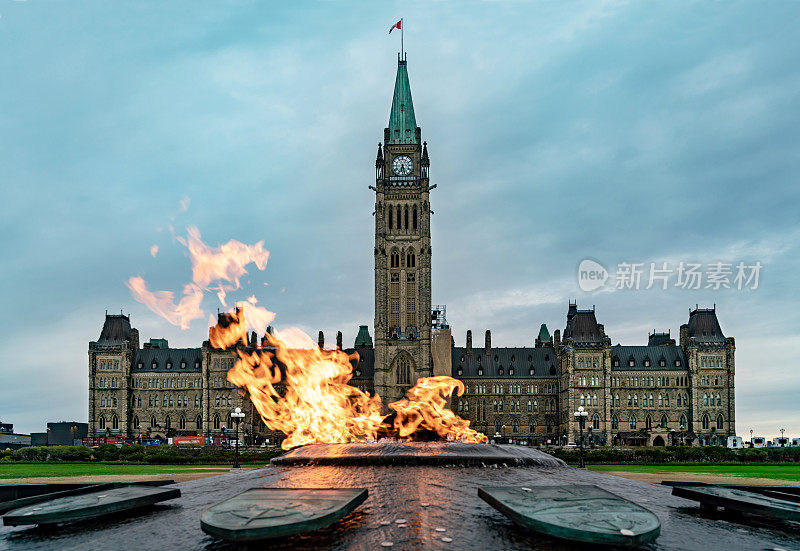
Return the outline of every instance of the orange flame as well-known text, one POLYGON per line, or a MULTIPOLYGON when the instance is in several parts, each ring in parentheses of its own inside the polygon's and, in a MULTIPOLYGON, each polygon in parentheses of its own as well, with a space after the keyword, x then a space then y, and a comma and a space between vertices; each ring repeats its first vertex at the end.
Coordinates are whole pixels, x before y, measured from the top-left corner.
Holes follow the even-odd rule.
POLYGON ((357 360, 357 354, 352 356, 340 350, 321 350, 308 335, 296 328, 265 337, 264 346, 248 346, 243 311, 238 310, 220 317, 219 323, 209 329, 210 344, 218 348, 234 347, 238 360, 228 374, 228 381, 245 389, 267 427, 284 432, 287 436, 281 445, 285 449, 316 443, 345 443, 387 436, 411 438, 423 431, 431 431, 446 439, 485 443, 485 436, 469 428, 469 422, 460 418, 447 408, 447 399, 455 390, 459 396, 465 391, 462 383, 449 377, 421 378, 404 399, 388 405, 395 413, 389 416, 381 416, 381 399, 348 384, 352 376, 352 360, 357 360))

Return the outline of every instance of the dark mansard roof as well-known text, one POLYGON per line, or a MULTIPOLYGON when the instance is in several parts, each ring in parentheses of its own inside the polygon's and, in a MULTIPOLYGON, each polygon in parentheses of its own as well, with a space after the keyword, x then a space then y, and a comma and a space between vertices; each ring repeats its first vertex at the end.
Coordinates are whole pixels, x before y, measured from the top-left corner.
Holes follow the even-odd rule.
POLYGON ((101 346, 115 346, 131 340, 131 326, 129 317, 121 314, 117 315, 110 315, 106 314, 105 321, 99 338, 97 344, 101 346))
POLYGON ((648 336, 648 346, 657 346, 666 345, 670 344, 671 337, 669 332, 654 332, 648 336))
POLYGON ((351 361, 353 368, 353 379, 365 379, 372 380, 374 372, 374 349, 370 348, 362 348, 356 349, 351 348, 343 350, 352 356, 354 352, 357 352, 359 359, 358 363, 351 361))
POLYGON ((153 348, 139 350, 132 368, 132 373, 147 373, 151 372, 160 373, 184 373, 189 372, 200 373, 202 370, 202 354, 200 348, 167 348, 163 349, 153 348), (185 367, 181 368, 182 362, 185 362, 185 367), (171 363, 171 367, 167 368, 167 363, 171 363))
POLYGON ((688 333, 689 337, 693 337, 701 342, 725 342, 725 337, 723 334, 714 309, 702 309, 698 308, 690 312, 688 324, 688 333))
POLYGON ((567 324, 564 331, 564 340, 572 338, 575 342, 590 343, 598 343, 602 342, 602 335, 595 314, 594 310, 578 310, 574 305, 570 305, 570 307, 567 318, 567 324))
POLYGON ((473 348, 472 353, 468 355, 466 347, 453 347, 452 352, 452 376, 456 378, 553 378, 558 376, 558 360, 555 350, 550 347, 492 348, 488 356, 484 348, 473 348), (481 367, 484 374, 479 375, 481 367), (534 371, 531 376, 531 366, 534 371))
POLYGON ((630 346, 616 345, 611 348, 612 371, 673 371, 677 370, 684 371, 687 367, 686 359, 681 348, 675 345, 649 346, 630 346), (645 361, 648 357, 650 361, 650 366, 645 366, 645 361), (660 365, 660 359, 665 359, 665 366, 660 365), (630 359, 634 359, 634 366, 629 365, 630 359), (619 365, 615 366, 615 360, 619 360, 619 365), (680 361, 680 365, 676 365, 676 360, 680 361))

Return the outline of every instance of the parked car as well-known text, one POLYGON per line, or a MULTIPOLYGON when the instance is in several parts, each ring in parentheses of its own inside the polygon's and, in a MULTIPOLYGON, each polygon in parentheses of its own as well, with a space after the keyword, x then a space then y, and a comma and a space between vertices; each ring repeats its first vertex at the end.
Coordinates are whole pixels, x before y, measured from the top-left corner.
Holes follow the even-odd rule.
POLYGON ((762 448, 766 447, 766 439, 763 437, 753 437, 751 441, 752 443, 752 447, 755 448, 762 448))

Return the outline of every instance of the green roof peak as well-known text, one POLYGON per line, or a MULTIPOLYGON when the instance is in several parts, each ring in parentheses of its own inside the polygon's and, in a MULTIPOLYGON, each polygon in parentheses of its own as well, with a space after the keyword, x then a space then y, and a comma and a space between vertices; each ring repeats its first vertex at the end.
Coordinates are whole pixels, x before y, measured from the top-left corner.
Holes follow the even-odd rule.
POLYGON ((551 342, 551 336, 547 327, 546 324, 541 324, 539 333, 538 338, 542 343, 547 343, 551 342))
POLYGON ((387 143, 394 144, 417 144, 416 131, 417 127, 407 69, 407 63, 405 59, 398 59, 398 66, 393 98, 388 127, 389 131, 389 139, 387 143))
POLYGON ((371 337, 369 334, 368 325, 361 325, 354 343, 355 347, 373 347, 373 342, 371 337))

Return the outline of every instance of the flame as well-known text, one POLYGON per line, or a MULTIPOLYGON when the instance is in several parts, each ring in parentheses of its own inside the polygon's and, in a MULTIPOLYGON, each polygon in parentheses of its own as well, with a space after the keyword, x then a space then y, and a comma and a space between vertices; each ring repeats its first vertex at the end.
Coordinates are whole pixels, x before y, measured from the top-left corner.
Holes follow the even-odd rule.
MULTIPOLYGON (((246 391, 267 427, 287 434, 281 446, 286 449, 313 443, 343 443, 387 437, 415 439, 434 434, 441 438, 474 442, 486 442, 488 438, 469 427, 469 422, 456 416, 448 407, 448 398, 455 392, 459 397, 465 390, 461 382, 446 376, 422 378, 407 393, 405 398, 387 405, 392 413, 383 416, 381 399, 348 384, 352 377, 352 362, 358 361, 358 354, 348 354, 341 350, 323 350, 303 331, 294 328, 272 334, 265 331, 276 315, 258 304, 255 295, 237 302, 234 311, 209 319, 209 338, 211 345, 219 349, 230 349, 238 358, 227 376, 229 381, 246 391), (248 342, 248 330, 265 336, 260 344, 254 337, 248 342)), ((201 305, 205 292, 215 292, 221 304, 225 307, 227 294, 240 289, 240 279, 248 273, 245 268, 253 262, 260 271, 265 269, 269 256, 261 241, 251 246, 233 240, 216 247, 205 245, 196 227, 188 227, 186 237, 174 236, 188 250, 192 265, 192 282, 184 284, 182 299, 175 305, 172 291, 150 291, 142 276, 131 277, 127 283, 135 299, 175 325, 187 330, 191 321, 204 316, 201 305)))
POLYGON ((358 359, 357 354, 350 355, 340 350, 321 350, 310 337, 297 328, 265 335, 262 346, 252 342, 248 344, 244 311, 238 309, 231 313, 221 315, 217 324, 209 329, 210 344, 218 348, 233 348, 238 360, 228 374, 228 380, 246 391, 267 427, 284 432, 286 437, 281 446, 285 449, 316 443, 343 443, 374 439, 383 436, 413 438, 424 431, 434 432, 442 438, 474 442, 486 442, 485 436, 469 428, 469 422, 460 418, 447 408, 447 399, 455 390, 459 396, 465 389, 461 382, 446 376, 422 378, 409 390, 405 399, 389 404, 394 413, 388 416, 381 415, 381 399, 348 384, 352 376, 352 361, 358 359))

